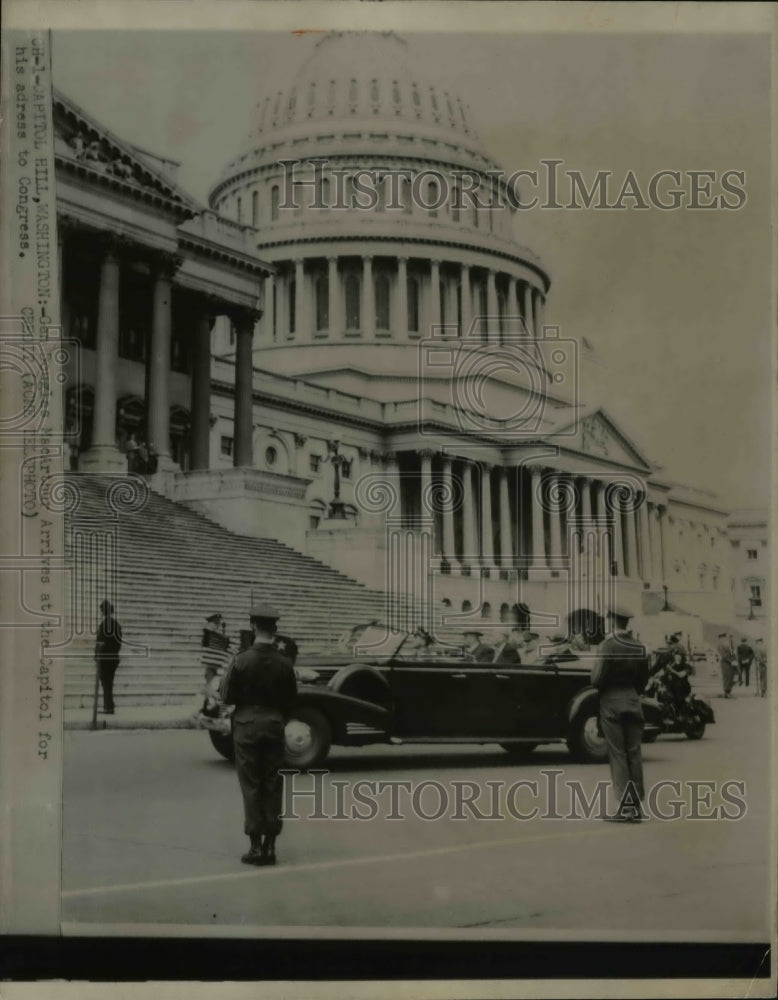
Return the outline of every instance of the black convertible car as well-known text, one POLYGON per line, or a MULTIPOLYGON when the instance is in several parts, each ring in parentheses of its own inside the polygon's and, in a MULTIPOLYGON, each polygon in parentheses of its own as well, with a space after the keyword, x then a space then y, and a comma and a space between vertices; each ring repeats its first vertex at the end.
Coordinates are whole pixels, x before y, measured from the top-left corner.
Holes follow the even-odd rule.
MULTIPOLYGON (((424 632, 390 632, 381 625, 373 623, 353 630, 342 652, 304 656, 297 659, 298 699, 294 715, 286 727, 287 760, 290 767, 309 768, 322 764, 332 745, 357 746, 380 743, 469 744, 496 743, 517 759, 527 756, 538 744, 565 742, 576 760, 583 762, 606 762, 607 749, 598 727, 598 694, 589 683, 591 660, 569 652, 546 656, 535 664, 518 666, 476 662, 459 646, 439 642, 424 632)), ((208 729, 213 746, 223 757, 233 758, 229 706, 220 705, 212 716, 199 715, 199 725, 208 729)), ((661 729, 661 713, 655 702, 644 699, 645 739, 654 739, 661 729)))

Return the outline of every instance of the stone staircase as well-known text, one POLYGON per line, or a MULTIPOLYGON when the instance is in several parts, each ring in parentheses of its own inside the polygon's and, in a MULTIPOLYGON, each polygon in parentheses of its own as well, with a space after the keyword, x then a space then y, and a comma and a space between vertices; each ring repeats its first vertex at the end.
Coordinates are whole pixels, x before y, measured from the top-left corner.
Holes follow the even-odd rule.
POLYGON ((67 486, 74 501, 66 519, 66 555, 78 582, 74 607, 85 607, 90 617, 72 643, 65 673, 65 708, 90 707, 94 685, 94 630, 100 617, 96 607, 106 595, 112 600, 123 629, 124 645, 115 683, 116 706, 194 704, 203 681, 200 642, 205 616, 219 610, 227 619, 227 629, 236 649, 240 629, 247 628, 250 601, 268 600, 281 612, 280 630, 294 636, 303 654, 330 649, 345 630, 363 621, 385 618, 384 595, 369 589, 320 562, 275 541, 237 535, 189 509, 150 491, 134 503, 131 492, 146 489, 140 481, 99 475, 69 474, 67 486), (99 534, 116 537, 116 590, 103 583, 104 569, 93 563, 87 538, 99 534))

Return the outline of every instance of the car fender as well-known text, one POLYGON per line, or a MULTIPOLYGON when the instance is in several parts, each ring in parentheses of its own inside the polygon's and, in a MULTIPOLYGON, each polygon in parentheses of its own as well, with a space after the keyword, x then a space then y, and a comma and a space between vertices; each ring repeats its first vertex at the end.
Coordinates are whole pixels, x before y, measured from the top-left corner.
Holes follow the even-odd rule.
POLYGON ((329 680, 327 687, 332 691, 391 710, 392 706, 392 696, 389 684, 385 676, 377 669, 369 665, 356 663, 352 663, 338 670, 336 674, 329 680))
POLYGON ((568 722, 572 723, 573 721, 584 708, 588 702, 593 701, 597 706, 599 703, 599 693, 597 688, 592 685, 586 685, 575 694, 568 705, 568 722))
POLYGON ((314 707, 325 715, 332 727, 337 740, 345 731, 347 724, 351 722, 363 724, 387 732, 391 732, 392 712, 389 708, 335 691, 325 686, 301 685, 298 689, 296 707, 314 707))

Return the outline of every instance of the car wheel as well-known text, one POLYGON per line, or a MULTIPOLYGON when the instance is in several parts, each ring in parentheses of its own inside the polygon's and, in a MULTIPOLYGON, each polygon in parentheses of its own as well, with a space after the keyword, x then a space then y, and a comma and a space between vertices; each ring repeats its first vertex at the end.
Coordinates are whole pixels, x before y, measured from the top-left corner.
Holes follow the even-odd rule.
POLYGON ((499 745, 513 758, 518 760, 522 760, 530 756, 531 752, 537 747, 538 743, 504 743, 499 745))
POLYGON ((209 736, 214 749, 224 758, 230 761, 234 761, 234 749, 232 735, 231 733, 225 733, 209 730, 209 736))
POLYGON ((599 729, 598 710, 596 706, 584 708, 572 722, 570 733, 567 741, 569 750, 577 761, 585 763, 602 763, 607 762, 608 758, 607 744, 599 729))
POLYGON ((695 717, 690 720, 685 729, 686 736, 691 740, 698 740, 702 738, 705 732, 706 726, 706 722, 698 717, 695 717))
POLYGON ((314 708, 303 707, 296 711, 285 727, 285 755, 286 763, 292 768, 307 769, 322 763, 326 759, 331 745, 332 735, 331 725, 322 712, 314 708))

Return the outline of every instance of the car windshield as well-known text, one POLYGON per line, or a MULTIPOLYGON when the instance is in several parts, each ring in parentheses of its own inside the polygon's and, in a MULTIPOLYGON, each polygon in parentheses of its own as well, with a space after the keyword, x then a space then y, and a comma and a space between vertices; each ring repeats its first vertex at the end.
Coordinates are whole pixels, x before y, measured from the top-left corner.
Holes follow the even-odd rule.
POLYGON ((357 626, 340 638, 339 644, 344 650, 355 656, 390 656, 394 654, 406 636, 406 632, 393 632, 383 625, 376 622, 372 622, 366 625, 357 626))

